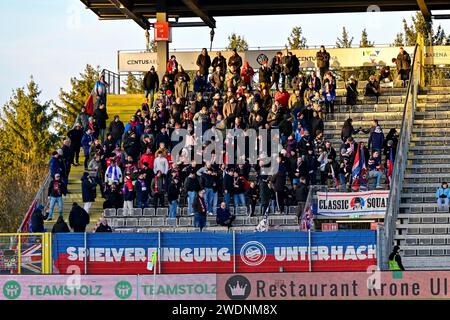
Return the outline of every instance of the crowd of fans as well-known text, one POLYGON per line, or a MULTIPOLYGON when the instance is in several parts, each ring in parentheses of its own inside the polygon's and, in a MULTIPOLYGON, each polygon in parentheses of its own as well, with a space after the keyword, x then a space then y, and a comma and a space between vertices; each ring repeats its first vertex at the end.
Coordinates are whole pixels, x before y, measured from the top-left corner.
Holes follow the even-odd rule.
MULTIPOLYGON (((187 200, 188 215, 195 216, 195 226, 201 229, 206 225, 206 215, 216 215, 218 224, 230 227, 234 219, 229 206, 248 206, 249 216, 265 214, 271 209, 281 214, 287 205, 298 205, 298 215, 302 213, 310 185, 319 184, 348 191, 357 184, 368 187, 369 179, 374 178, 374 188, 382 188, 382 176, 389 172, 389 161, 393 162, 398 140, 397 131, 393 129, 385 136, 379 122, 374 119, 370 128, 354 128, 350 118, 345 121, 341 133, 342 144, 335 145, 323 138, 326 115, 335 113, 336 78, 330 70, 330 55, 323 46, 317 54, 317 71, 306 75, 300 71, 298 58, 290 52, 279 52, 270 61, 264 61, 257 73, 235 50, 228 61, 219 52, 212 60, 205 48, 197 58, 198 70, 193 80, 172 55, 161 82, 153 66, 144 77, 145 100, 140 109, 125 123, 116 115, 107 123, 110 117, 107 111, 107 84, 102 75, 93 90, 95 101, 93 109, 83 107, 61 148, 54 152, 50 162, 51 182, 49 186, 50 207, 48 220, 52 219, 55 203, 62 217, 62 196, 66 194, 71 166, 79 166, 80 149, 84 151, 84 174, 81 180, 84 208, 74 204, 75 211, 83 210, 88 214, 99 185, 105 208, 140 208, 169 206, 169 218, 175 218, 180 201, 187 200), (246 148, 246 163, 233 165, 226 153, 222 153, 225 164, 188 162, 176 162, 171 152, 179 141, 171 141, 171 135, 174 130, 182 128, 193 134, 195 125, 201 125, 202 131, 212 128, 222 131, 256 129, 279 130, 282 149, 277 158, 278 170, 272 176, 261 173, 262 163, 248 163, 249 152, 246 148), (352 170, 358 151, 363 159, 361 175, 353 176, 352 170), (352 136, 359 132, 368 134, 368 142, 356 142, 352 136)), ((379 75, 370 77, 364 94, 376 96, 377 101, 380 94, 379 83, 392 81, 390 71, 385 66, 379 75)), ((357 104, 358 83, 352 75, 346 85, 346 101, 349 106, 357 104)), ((188 136, 185 147, 193 153, 203 151, 194 149, 197 136, 188 136)), ((408 74, 407 65, 400 62, 399 74, 408 74)), ((402 50, 395 61, 404 60, 407 53, 402 50)), ((106 222, 102 220, 100 229, 108 229, 106 222)))

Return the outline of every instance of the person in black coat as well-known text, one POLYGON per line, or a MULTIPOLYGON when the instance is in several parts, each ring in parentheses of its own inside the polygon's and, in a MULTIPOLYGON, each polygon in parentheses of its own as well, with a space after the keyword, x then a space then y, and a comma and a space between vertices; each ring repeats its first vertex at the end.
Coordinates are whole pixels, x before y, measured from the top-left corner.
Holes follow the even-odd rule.
POLYGON ((88 214, 91 206, 92 202, 95 202, 96 196, 96 187, 97 185, 90 176, 88 172, 84 172, 84 173, 81 179, 82 189, 82 197, 84 204, 84 211, 85 209, 88 214))
POLYGON ((112 228, 108 225, 107 220, 105 218, 101 218, 100 220, 100 224, 97 227, 95 231, 95 233, 106 232, 112 233, 112 228))
POLYGON ((120 121, 120 119, 118 115, 114 115, 114 120, 110 123, 109 128, 109 134, 111 134, 113 138, 115 145, 120 147, 122 142, 122 137, 124 133, 124 125, 122 121, 120 121))
POLYGON ((200 73, 202 77, 206 80, 206 76, 208 75, 209 68, 211 65, 211 61, 210 57, 207 52, 207 49, 203 47, 202 52, 198 57, 196 63, 199 68, 200 73))
POLYGON ((66 233, 70 232, 70 230, 67 224, 62 216, 60 216, 57 221, 54 225, 52 229, 52 233, 66 233))
POLYGON ((200 228, 200 232, 206 225, 207 206, 206 201, 205 194, 205 190, 201 190, 197 196, 195 198, 193 204, 193 210, 195 214, 194 221, 194 223, 195 227, 200 228))
POLYGON ((283 213, 284 211, 284 205, 285 193, 284 193, 286 182, 286 178, 285 174, 281 172, 278 172, 273 176, 272 180, 273 186, 275 193, 275 197, 278 210, 278 212, 283 213))
POLYGON ((38 205, 33 212, 31 219, 31 224, 32 232, 38 233, 39 232, 45 232, 44 225, 45 216, 44 216, 43 212, 44 206, 42 205, 38 205))
POLYGON ((357 102, 358 90, 357 91, 358 81, 352 76, 351 76, 346 85, 346 103, 348 106, 352 106, 356 105, 357 102))
POLYGON ((112 184, 110 190, 107 190, 106 195, 106 200, 105 200, 103 205, 103 209, 114 208, 116 209, 123 208, 123 197, 120 193, 116 184, 112 184))
POLYGON ((255 209, 257 202, 259 198, 259 192, 258 188, 254 182, 251 182, 249 187, 247 191, 246 192, 248 199, 249 197, 250 203, 250 216, 253 216, 255 213, 255 209))
POLYGON ((143 84, 145 92, 145 96, 147 99, 150 94, 150 108, 154 107, 154 98, 155 92, 157 92, 159 88, 159 79, 158 75, 155 71, 155 70, 154 66, 152 66, 149 72, 147 72, 143 80, 143 84))
POLYGON ((232 226, 232 222, 236 219, 236 216, 231 214, 225 203, 226 202, 222 202, 220 206, 217 210, 217 215, 216 220, 217 224, 223 226, 227 226, 229 230, 232 226))
POLYGON ((104 143, 106 125, 106 121, 108 118, 107 112, 106 111, 105 106, 102 102, 99 107, 99 108, 94 111, 94 117, 98 126, 100 133, 101 142, 104 143))
POLYGON ((81 123, 76 123, 75 128, 71 129, 67 134, 67 136, 71 141, 70 148, 72 151, 74 155, 75 163, 71 163, 74 164, 72 165, 79 166, 79 157, 81 146, 81 141, 84 134, 84 132, 81 123))
POLYGON ((302 176, 300 179, 300 184, 294 186, 295 199, 297 203, 298 206, 297 211, 297 217, 300 218, 302 213, 303 213, 305 204, 306 203, 309 191, 308 186, 306 182, 306 177, 302 176))
POLYGON ((353 136, 353 134, 356 134, 361 131, 359 129, 355 130, 352 124, 353 119, 349 118, 344 122, 344 124, 341 131, 341 138, 344 143, 347 139, 348 138, 353 136))
POLYGON ((88 213, 81 207, 75 202, 74 201, 71 211, 69 215, 69 223, 70 227, 75 231, 73 232, 85 232, 86 228, 90 221, 90 217, 88 213))

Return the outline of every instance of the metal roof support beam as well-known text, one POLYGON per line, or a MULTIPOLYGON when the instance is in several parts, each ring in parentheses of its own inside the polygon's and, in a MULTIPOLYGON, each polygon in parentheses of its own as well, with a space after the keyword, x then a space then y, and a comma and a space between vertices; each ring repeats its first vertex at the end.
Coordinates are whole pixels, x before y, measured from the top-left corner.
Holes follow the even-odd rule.
POLYGON ((193 12, 205 22, 205 24, 211 28, 216 28, 216 22, 214 18, 210 16, 209 15, 209 14, 200 7, 197 1, 198 0, 182 0, 183 3, 193 12))
POLYGON ((429 24, 431 21, 431 14, 425 2, 425 0, 417 0, 417 3, 423 16, 426 22, 427 21, 429 24))
POLYGON ((125 3, 127 1, 121 0, 109 0, 110 2, 116 6, 118 10, 119 10, 126 16, 131 19, 132 19, 140 26, 144 29, 146 29, 146 30, 150 28, 150 24, 148 20, 143 17, 142 15, 138 15, 133 12, 129 6, 125 3))

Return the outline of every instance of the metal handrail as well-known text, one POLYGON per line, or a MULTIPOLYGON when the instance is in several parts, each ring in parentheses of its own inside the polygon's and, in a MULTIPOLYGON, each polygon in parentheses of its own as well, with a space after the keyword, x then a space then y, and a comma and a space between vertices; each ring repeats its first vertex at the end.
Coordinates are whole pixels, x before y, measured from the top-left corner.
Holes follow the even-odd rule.
MULTIPOLYGON (((396 225, 400 204, 401 194, 403 186, 404 173, 406 168, 410 141, 414 117, 414 112, 416 104, 420 77, 421 65, 417 63, 419 56, 423 53, 417 54, 420 46, 416 44, 413 57, 412 66, 409 77, 409 82, 405 102, 401 130, 395 158, 388 204, 385 216, 385 231, 384 235, 385 239, 383 254, 387 255, 392 251, 394 235, 396 229, 396 225)), ((387 269, 387 257, 380 257, 382 260, 381 265, 383 269, 387 269)))
POLYGON ((114 72, 107 69, 103 69, 101 73, 105 77, 105 81, 110 85, 107 88, 107 93, 110 94, 120 94, 120 74, 114 72))

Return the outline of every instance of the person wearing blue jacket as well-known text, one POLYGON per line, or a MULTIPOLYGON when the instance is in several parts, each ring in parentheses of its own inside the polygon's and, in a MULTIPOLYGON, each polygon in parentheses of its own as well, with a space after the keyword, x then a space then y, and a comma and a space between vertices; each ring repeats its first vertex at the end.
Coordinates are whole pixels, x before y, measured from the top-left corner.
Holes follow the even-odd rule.
POLYGON ((448 186, 447 182, 442 182, 441 187, 437 188, 436 195, 438 207, 439 210, 448 210, 449 208, 449 204, 450 190, 448 186))
POLYGON ((381 128, 381 126, 377 125, 373 131, 370 134, 368 142, 369 147, 372 152, 376 150, 381 151, 383 147, 384 141, 384 134, 381 128))
POLYGON ((62 173, 62 169, 60 163, 58 159, 59 155, 57 151, 55 151, 52 153, 52 157, 50 160, 49 164, 50 170, 50 174, 53 179, 55 175, 56 174, 60 174, 62 173))
POLYGON ((88 170, 89 156, 90 147, 94 141, 94 138, 90 129, 89 128, 83 136, 81 141, 81 145, 84 151, 84 156, 85 158, 84 162, 84 166, 85 170, 88 170))

